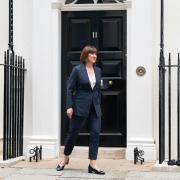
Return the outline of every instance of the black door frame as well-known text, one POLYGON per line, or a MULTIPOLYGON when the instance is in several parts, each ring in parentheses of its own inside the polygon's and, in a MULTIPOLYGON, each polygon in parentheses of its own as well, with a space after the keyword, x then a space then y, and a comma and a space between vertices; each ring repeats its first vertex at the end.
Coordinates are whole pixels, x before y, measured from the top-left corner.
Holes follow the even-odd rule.
MULTIPOLYGON (((125 147, 127 147, 127 10, 125 10, 126 12, 126 21, 123 23, 125 23, 125 27, 123 28, 126 28, 124 33, 126 37, 125 40, 125 52, 126 58, 125 56, 125 61, 126 71, 125 69, 126 75, 126 86, 125 84, 126 92, 126 102, 125 107, 126 105, 125 110, 126 108, 125 117, 126 121, 125 124, 126 122, 125 129, 126 133, 125 138, 125 147)), ((60 137, 61 141, 61 144, 59 145, 64 145, 65 142, 64 142, 66 135, 67 129, 63 128, 62 130, 62 122, 63 120, 65 124, 66 122, 67 121, 63 118, 62 117, 62 112, 61 115, 61 135, 60 133, 61 139, 60 137)), ((61 53, 61 80, 61 84, 64 83, 62 80, 65 78, 65 73, 62 72, 64 71, 63 67, 65 67, 65 61, 62 61, 63 58, 65 58, 65 54, 63 53, 61 53)), ((63 25, 61 20, 61 52, 63 52, 65 47, 63 44, 63 37, 62 33, 65 27, 63 25)), ((61 107, 60 107, 62 111, 62 107, 63 103, 65 105, 64 99, 63 101, 61 98, 61 107)), ((121 10, 102 10, 105 11, 123 11, 121 10)), ((62 90, 63 92, 62 86, 62 84, 61 87, 61 97, 62 95, 62 90)), ((97 11, 103 11, 101 10, 94 10, 97 11)), ((79 12, 81 11, 83 10, 79 10, 79 12)), ((65 11, 60 12, 62 13, 65 11)), ((62 17, 62 14, 61 15, 62 17)))

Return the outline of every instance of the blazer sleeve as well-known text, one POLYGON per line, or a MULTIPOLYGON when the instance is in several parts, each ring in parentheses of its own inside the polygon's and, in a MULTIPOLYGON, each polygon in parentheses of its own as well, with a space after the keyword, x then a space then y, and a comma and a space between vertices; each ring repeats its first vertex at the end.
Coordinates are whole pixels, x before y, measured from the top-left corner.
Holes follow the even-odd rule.
POLYGON ((66 109, 71 108, 72 108, 73 100, 73 93, 76 87, 77 77, 77 68, 75 67, 73 67, 72 72, 70 74, 67 84, 67 89, 66 104, 66 109))

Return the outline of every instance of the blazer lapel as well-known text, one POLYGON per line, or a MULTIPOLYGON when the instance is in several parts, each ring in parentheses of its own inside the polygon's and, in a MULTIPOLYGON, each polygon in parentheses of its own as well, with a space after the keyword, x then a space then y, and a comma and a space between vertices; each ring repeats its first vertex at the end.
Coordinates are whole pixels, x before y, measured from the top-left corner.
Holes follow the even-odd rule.
POLYGON ((84 75, 85 73, 85 78, 87 79, 90 89, 93 90, 95 89, 97 82, 97 76, 98 78, 97 74, 97 70, 93 64, 93 66, 96 79, 96 81, 95 85, 93 89, 91 87, 90 82, 86 68, 85 64, 82 63, 82 68, 84 75))
POLYGON ((89 88, 92 89, 90 83, 87 71, 85 66, 86 65, 82 63, 82 69, 83 73, 85 76, 84 75, 85 78, 88 82, 89 88))

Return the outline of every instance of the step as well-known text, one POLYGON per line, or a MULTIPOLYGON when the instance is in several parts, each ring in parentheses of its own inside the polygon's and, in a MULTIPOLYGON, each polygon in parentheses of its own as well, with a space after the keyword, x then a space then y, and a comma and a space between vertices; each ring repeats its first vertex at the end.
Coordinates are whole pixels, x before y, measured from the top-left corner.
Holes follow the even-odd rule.
POLYGON ((0 161, 3 160, 3 149, 0 149, 0 161))
MULTIPOLYGON (((98 158, 105 159, 125 159, 125 149, 127 148, 111 147, 99 147, 98 152, 98 158)), ((73 150, 71 155, 76 158, 88 158, 88 154, 89 148, 88 146, 75 146, 73 150)), ((64 146, 60 146, 60 157, 64 156, 63 155, 64 146)))

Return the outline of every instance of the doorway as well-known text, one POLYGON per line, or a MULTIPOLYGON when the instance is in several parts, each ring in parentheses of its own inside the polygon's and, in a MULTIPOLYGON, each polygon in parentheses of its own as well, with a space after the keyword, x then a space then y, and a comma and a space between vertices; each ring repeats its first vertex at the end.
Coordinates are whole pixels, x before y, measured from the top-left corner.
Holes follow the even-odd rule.
MULTIPOLYGON (((70 74, 73 67, 81 62, 79 60, 82 48, 88 44, 93 45, 98 49, 97 64, 102 70, 102 83, 101 104, 102 114, 100 140, 100 147, 126 147, 126 88, 126 55, 127 49, 126 45, 127 39, 127 10, 115 10, 111 11, 62 11, 62 46, 61 69, 61 120, 61 145, 64 145, 68 129, 69 124, 66 114, 66 85, 67 79, 70 74)), ((86 121, 79 134, 76 145, 81 146, 89 146, 89 140, 88 121, 86 121)))

